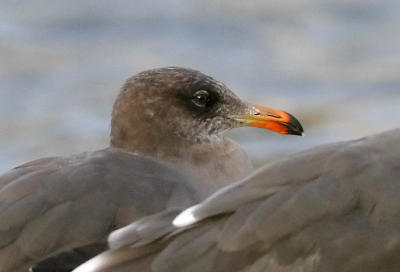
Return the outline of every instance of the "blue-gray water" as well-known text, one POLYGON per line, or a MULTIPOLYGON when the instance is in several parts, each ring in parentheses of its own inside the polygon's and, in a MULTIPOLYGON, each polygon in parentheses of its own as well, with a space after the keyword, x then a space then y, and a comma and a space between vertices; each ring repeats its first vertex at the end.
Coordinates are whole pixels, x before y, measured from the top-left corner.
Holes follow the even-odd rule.
POLYGON ((283 136, 258 129, 245 128, 232 131, 231 135, 245 147, 254 160, 261 161, 322 143, 353 138, 400 126, 400 0, 369 1, 365 0, 328 1, 324 0, 292 1, 233 0, 207 1, 164 0, 148 1, 116 0, 88 1, 35 0, 27 1, 3 0, 0 4, 0 173, 25 161, 44 156, 68 154, 107 146, 111 105, 123 81, 129 76, 144 69, 163 66, 182 66, 195 68, 205 72, 224 82, 243 98, 256 103, 289 111, 301 120, 306 131, 306 137, 283 136))

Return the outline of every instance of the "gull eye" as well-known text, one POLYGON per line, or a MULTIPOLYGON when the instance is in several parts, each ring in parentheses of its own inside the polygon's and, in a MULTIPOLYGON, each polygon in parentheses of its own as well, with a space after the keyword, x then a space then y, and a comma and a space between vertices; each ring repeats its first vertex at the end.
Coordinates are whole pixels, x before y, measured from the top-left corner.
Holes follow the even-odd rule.
POLYGON ((193 96, 192 101, 197 107, 204 107, 208 104, 209 100, 209 96, 210 96, 208 91, 202 90, 198 90, 200 91, 195 92, 193 96))

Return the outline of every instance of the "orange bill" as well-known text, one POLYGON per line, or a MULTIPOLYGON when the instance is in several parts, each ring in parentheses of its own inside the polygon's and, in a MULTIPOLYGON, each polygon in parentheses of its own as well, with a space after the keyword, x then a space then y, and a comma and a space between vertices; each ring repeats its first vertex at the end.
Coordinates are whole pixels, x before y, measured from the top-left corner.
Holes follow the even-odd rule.
POLYGON ((271 108, 264 107, 256 105, 252 105, 255 109, 255 113, 246 115, 238 115, 232 116, 234 119, 242 123, 247 126, 257 127, 266 129, 274 131, 282 134, 301 135, 303 134, 303 129, 299 121, 295 117, 288 113, 284 111, 271 108))

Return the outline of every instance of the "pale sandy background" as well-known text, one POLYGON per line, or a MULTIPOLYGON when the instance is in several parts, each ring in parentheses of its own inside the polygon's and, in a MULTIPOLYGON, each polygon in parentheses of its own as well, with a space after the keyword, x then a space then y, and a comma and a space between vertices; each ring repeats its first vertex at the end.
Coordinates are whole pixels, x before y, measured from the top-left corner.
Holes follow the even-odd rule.
POLYGON ((104 147, 108 141, 109 117, 112 103, 122 82, 129 76, 144 69, 169 65, 192 67, 206 72, 224 82, 246 100, 287 110, 297 116, 304 125, 307 137, 286 137, 257 129, 240 129, 232 132, 232 137, 243 144, 255 161, 265 161, 280 154, 286 154, 322 143, 353 138, 400 126, 400 1, 394 0, 369 1, 365 0, 344 0, 338 1, 320 0, 288 1, 237 0, 203 1, 173 0, 142 1, 124 0, 81 1, 37 0, 23 1, 1 0, 0 5, 0 172, 28 160, 43 156, 67 154, 104 147))

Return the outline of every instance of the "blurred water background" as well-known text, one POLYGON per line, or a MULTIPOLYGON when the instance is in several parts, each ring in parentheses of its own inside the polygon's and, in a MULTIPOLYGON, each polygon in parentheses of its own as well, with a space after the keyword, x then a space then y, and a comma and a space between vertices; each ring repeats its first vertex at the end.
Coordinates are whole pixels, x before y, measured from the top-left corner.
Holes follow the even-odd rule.
POLYGON ((105 147, 108 143, 110 113, 113 101, 123 81, 131 75, 145 69, 163 66, 184 66, 201 70, 224 82, 239 95, 249 101, 285 110, 297 116, 304 125, 306 137, 284 136, 257 129, 244 128, 233 131, 229 134, 245 147, 254 161, 259 163, 269 159, 323 143, 354 138, 396 127, 400 125, 400 1, 394 0, 369 1, 365 0, 277 0, 273 1, 253 0, 213 0, 199 1, 177 0, 138 1, 128 0, 82 0, 78 1, 40 0, 21 1, 1 0, 0 5, 0 173, 23 162, 40 157, 67 154, 105 147))

